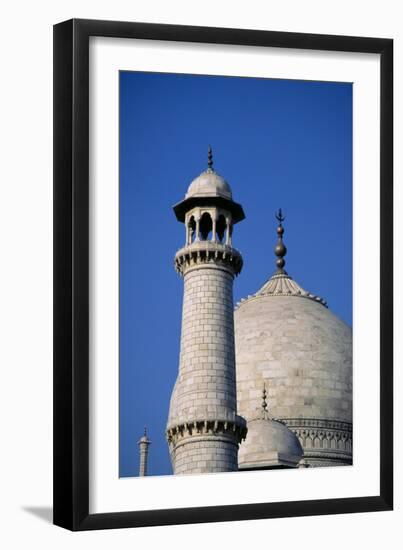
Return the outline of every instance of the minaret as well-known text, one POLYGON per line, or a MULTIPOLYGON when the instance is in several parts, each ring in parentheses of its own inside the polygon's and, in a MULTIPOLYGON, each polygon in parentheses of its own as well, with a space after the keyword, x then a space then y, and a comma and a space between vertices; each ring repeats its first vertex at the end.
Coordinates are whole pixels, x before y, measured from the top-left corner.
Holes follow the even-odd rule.
POLYGON ((143 435, 138 442, 139 447, 140 451, 139 476, 142 477, 147 475, 147 471, 148 449, 151 442, 148 438, 146 428, 145 426, 143 435))
POLYGON ((185 224, 185 246, 175 254, 175 268, 184 279, 184 294, 179 372, 172 395, 166 434, 174 473, 181 474, 236 471, 238 467, 238 446, 246 434, 246 421, 237 414, 233 310, 233 280, 240 272, 243 264, 241 255, 232 245, 233 226, 244 218, 242 206, 233 201, 229 184, 213 170, 212 150, 208 149, 208 168, 192 182, 183 201, 173 207, 177 219, 185 224))

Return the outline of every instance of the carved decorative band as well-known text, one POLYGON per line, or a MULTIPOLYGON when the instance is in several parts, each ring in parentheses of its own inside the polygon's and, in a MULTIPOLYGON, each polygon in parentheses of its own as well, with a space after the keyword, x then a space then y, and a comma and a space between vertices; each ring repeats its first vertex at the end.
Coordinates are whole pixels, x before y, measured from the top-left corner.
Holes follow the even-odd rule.
POLYGON ((348 422, 327 419, 309 418, 282 418, 282 420, 289 428, 296 427, 300 428, 305 427, 314 428, 333 429, 352 432, 352 424, 348 422))
POLYGON ((194 267, 209 265, 218 265, 230 270, 234 275, 238 275, 242 268, 243 262, 241 254, 235 249, 229 246, 216 243, 212 243, 208 241, 203 241, 196 246, 191 245, 178 251, 175 257, 175 268, 182 276, 187 269, 194 267))
POLYGON ((309 457, 311 453, 318 453, 318 456, 326 452, 329 457, 333 455, 336 458, 340 458, 339 454, 351 456, 352 452, 352 423, 322 419, 299 419, 295 418, 291 419, 286 418, 281 420, 297 435, 304 450, 305 455, 309 457))
POLYGON ((169 444, 174 445, 183 438, 191 436, 211 435, 224 434, 234 436, 238 444, 239 443, 246 438, 247 429, 245 420, 241 416, 236 416, 235 420, 209 420, 205 419, 201 420, 193 420, 191 421, 169 426, 166 431, 166 437, 169 444))

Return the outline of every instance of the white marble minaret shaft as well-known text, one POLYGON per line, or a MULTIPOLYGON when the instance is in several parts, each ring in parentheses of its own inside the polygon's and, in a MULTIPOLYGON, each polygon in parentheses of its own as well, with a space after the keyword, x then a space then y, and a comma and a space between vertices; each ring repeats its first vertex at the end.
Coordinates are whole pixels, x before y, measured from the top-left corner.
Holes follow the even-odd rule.
POLYGON ((237 413, 233 308, 233 279, 242 269, 242 256, 232 246, 232 226, 244 217, 242 207, 233 201, 230 187, 212 168, 211 152, 209 152, 209 167, 190 186, 184 200, 174 207, 178 220, 185 222, 186 232, 186 245, 175 255, 175 267, 184 278, 184 294, 179 372, 171 399, 167 431, 167 437, 174 474, 234 471, 238 469, 238 446, 246 434, 246 423, 237 413))

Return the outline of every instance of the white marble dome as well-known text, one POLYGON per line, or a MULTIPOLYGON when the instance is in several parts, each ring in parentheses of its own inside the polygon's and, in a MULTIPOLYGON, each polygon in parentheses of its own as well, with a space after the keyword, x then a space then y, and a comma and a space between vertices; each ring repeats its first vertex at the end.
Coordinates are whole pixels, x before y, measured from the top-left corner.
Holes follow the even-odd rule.
MULTIPOLYGON (((273 417, 283 420, 298 437, 302 445, 307 462, 312 465, 335 465, 352 463, 352 332, 350 327, 331 312, 322 299, 305 291, 284 272, 274 275, 256 294, 238 304, 234 314, 235 330, 237 390, 238 413, 248 421, 256 414, 256 404, 264 383, 268 389, 268 410, 273 417)), ((248 453, 248 437, 243 444, 241 453, 248 453)))
POLYGON ((238 454, 238 465, 240 470, 251 469, 265 469, 279 467, 297 467, 303 456, 303 450, 297 437, 288 427, 278 420, 266 418, 257 418, 247 421, 248 430, 246 440, 241 443, 238 454))
POLYGON ((232 193, 229 184, 218 174, 211 168, 208 168, 192 181, 185 196, 186 199, 193 197, 222 197, 228 199, 232 199, 232 193))

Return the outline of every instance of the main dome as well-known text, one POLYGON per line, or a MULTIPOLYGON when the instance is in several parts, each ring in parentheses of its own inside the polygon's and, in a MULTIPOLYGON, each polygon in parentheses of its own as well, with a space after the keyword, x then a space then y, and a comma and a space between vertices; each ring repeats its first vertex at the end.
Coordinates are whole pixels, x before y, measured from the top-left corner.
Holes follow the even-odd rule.
MULTIPOLYGON (((269 409, 274 418, 281 419, 298 437, 304 450, 304 457, 310 465, 335 465, 352 463, 352 329, 328 309, 324 300, 302 289, 283 269, 286 249, 282 244, 282 229, 276 249, 280 258, 277 262, 278 270, 257 293, 239 303, 234 313, 238 412, 248 421, 254 417, 256 410, 256 399, 264 382, 269 386, 269 409)), ((248 436, 243 444, 243 452, 247 452, 248 436)))

